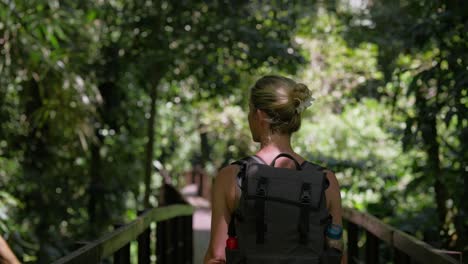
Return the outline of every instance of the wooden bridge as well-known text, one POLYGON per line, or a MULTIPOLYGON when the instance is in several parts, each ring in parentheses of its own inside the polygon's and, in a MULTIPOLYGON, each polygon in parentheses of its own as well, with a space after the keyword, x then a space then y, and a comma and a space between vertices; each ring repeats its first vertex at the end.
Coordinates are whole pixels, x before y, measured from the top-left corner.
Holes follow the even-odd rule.
MULTIPOLYGON (((201 198, 184 196, 170 185, 166 183, 163 187, 160 206, 141 212, 135 221, 122 225, 116 225, 114 231, 90 243, 84 245, 68 255, 54 262, 55 264, 76 263, 84 264, 101 263, 109 263, 122 264, 130 263, 185 264, 201 264, 208 243, 210 214, 209 204, 201 198), (151 241, 155 241, 152 246, 151 241)), ((403 263, 419 263, 423 264, 462 263, 461 256, 456 253, 450 257, 446 252, 438 250, 423 242, 407 234, 388 225, 371 215, 349 208, 344 208, 345 239, 347 244, 347 255, 348 263, 403 263)))

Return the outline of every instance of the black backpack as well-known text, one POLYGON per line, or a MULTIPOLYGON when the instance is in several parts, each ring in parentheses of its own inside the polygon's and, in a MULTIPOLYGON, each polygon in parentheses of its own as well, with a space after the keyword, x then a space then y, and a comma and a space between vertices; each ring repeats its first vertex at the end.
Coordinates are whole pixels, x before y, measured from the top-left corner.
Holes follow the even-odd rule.
POLYGON ((308 162, 300 164, 289 154, 281 153, 268 166, 259 157, 253 156, 234 162, 241 167, 236 179, 242 191, 238 208, 232 215, 228 233, 230 237, 237 237, 239 248, 235 250, 226 249, 226 264, 292 264, 339 263, 340 256, 335 257, 335 261, 327 256, 327 251, 325 245, 325 232, 327 227, 331 222, 331 217, 326 207, 325 191, 329 184, 324 167, 308 162), (296 170, 285 168, 274 168, 275 162, 280 157, 287 157, 295 162, 296 170))

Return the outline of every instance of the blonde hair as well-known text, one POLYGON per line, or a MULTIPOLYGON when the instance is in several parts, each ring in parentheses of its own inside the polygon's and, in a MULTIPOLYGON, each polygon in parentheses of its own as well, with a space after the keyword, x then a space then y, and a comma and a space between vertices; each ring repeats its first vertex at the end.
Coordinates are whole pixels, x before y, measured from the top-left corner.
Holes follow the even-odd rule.
POLYGON ((296 82, 289 78, 273 75, 269 75, 259 79, 251 89, 250 94, 250 101, 254 108, 262 110, 268 115, 269 119, 267 120, 270 124, 270 129, 273 133, 290 134, 299 130, 301 123, 301 115, 302 109, 301 104, 312 99, 311 92, 306 85, 296 82))

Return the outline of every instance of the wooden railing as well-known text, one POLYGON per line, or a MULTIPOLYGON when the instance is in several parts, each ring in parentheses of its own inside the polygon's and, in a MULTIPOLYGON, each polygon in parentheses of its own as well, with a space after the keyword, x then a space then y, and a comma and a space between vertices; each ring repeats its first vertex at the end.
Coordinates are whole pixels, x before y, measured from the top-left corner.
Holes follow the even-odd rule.
POLYGON ((386 245, 390 256, 393 260, 393 263, 403 264, 412 263, 421 263, 442 264, 451 263, 455 264, 460 262, 436 249, 424 242, 384 223, 375 217, 371 215, 348 208, 344 208, 344 212, 343 217, 346 227, 348 239, 347 245, 348 263, 370 263, 375 264, 379 263, 380 243, 383 241, 386 245), (361 233, 365 233, 365 241, 364 250, 359 250, 358 243, 361 233))
POLYGON ((194 208, 186 203, 177 191, 171 185, 165 185, 163 189, 163 193, 161 201, 163 206, 146 210, 139 215, 134 221, 124 225, 117 225, 115 230, 92 242, 88 243, 64 257, 54 262, 54 264, 70 264, 74 263, 81 264, 90 264, 99 263, 106 259, 113 258, 113 263, 117 264, 130 263, 130 243, 136 240, 138 244, 138 263, 150 263, 151 249, 150 251, 151 231, 151 223, 156 223, 156 249, 157 263, 160 264, 172 263, 177 264, 189 264, 193 263, 193 241, 192 218, 194 208))
MULTIPOLYGON (((173 218, 158 223, 156 233, 157 237, 156 242, 156 248, 157 264, 192 264, 194 255, 193 248, 193 230, 192 226, 193 218, 191 213, 190 215, 173 218)), ((165 184, 161 190, 162 190, 159 200, 160 203, 165 205, 176 204, 187 204, 186 200, 176 188, 169 184, 165 184)))

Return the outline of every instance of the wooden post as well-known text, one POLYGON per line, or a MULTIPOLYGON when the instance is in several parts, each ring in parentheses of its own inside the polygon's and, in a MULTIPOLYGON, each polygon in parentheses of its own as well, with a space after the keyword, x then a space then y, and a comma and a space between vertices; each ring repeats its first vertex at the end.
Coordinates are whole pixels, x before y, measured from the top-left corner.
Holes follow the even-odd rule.
POLYGON ((192 216, 185 216, 183 217, 184 221, 184 224, 183 222, 184 228, 183 237, 185 241, 184 242, 184 249, 183 249, 185 257, 186 258, 184 263, 188 264, 192 264, 193 262, 193 237, 192 216))
POLYGON ((394 263, 409 264, 411 263, 411 259, 408 255, 401 251, 396 248, 393 248, 393 259, 394 263))
MULTIPOLYGON (((114 259, 114 264, 130 264, 130 243, 128 243, 114 253, 113 257, 114 259)), ((125 225, 126 224, 115 224, 113 229, 117 229, 125 225)))
POLYGON ((162 264, 169 263, 167 260, 166 238, 167 234, 166 229, 167 231, 166 225, 167 221, 162 221, 157 223, 156 240, 156 248, 157 262, 158 264, 162 264))
POLYGON ((347 222, 348 240, 348 262, 351 263, 355 263, 358 259, 359 255, 358 246, 358 226, 351 222, 347 222))
POLYGON ((366 231, 366 263, 371 264, 378 264, 379 260, 379 241, 377 237, 367 230, 366 231))
MULTIPOLYGON (((139 235, 137 239, 138 243, 138 263, 141 264, 149 264, 150 262, 150 253, 151 255, 150 248, 150 240, 151 228, 149 227, 139 235)), ((139 215, 143 214, 146 210, 142 210, 144 211, 139 211, 138 214, 139 215)))
POLYGON ((185 242, 184 238, 184 234, 183 230, 184 226, 183 218, 181 217, 175 217, 174 220, 176 228, 177 240, 176 244, 177 242, 176 250, 177 258, 176 263, 184 264, 186 259, 185 253, 184 250, 184 242, 185 242))
POLYGON ((165 246, 164 250, 166 261, 167 264, 171 264, 174 263, 174 240, 173 233, 170 233, 174 230, 172 228, 173 224, 172 219, 170 219, 166 221, 165 228, 165 234, 166 232, 165 239, 165 246))
POLYGON ((178 245, 177 226, 177 218, 173 218, 167 221, 170 222, 170 228, 169 228, 171 236, 167 236, 170 238, 169 248, 168 248, 170 252, 169 255, 171 256, 169 264, 170 263, 178 264, 178 258, 180 257, 178 254, 178 245))
POLYGON ((204 175, 203 171, 200 171, 198 175, 199 175, 199 181, 198 196, 203 196, 204 186, 204 175))

